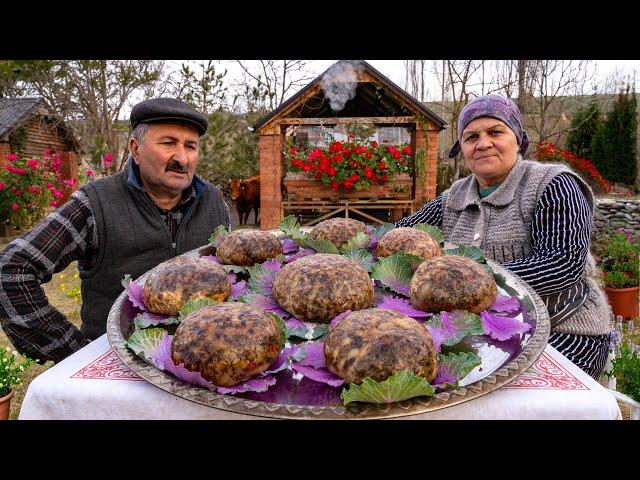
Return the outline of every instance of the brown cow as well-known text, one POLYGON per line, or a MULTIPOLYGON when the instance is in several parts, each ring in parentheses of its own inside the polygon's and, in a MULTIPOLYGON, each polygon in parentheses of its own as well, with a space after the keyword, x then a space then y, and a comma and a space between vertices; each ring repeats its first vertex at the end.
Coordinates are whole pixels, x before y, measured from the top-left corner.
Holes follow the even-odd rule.
POLYGON ((236 202, 240 225, 247 223, 251 209, 255 211, 254 223, 258 225, 258 211, 260 204, 260 176, 255 176, 248 179, 230 179, 228 182, 231 200, 236 202))

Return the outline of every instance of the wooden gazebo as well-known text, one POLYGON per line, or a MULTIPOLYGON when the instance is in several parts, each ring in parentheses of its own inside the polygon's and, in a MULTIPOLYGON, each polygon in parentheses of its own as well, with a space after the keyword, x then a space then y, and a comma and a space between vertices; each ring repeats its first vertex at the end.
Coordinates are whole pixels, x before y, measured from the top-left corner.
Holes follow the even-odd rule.
POLYGON ((261 193, 261 230, 277 229, 279 221, 292 211, 310 209, 324 214, 315 221, 344 212, 344 216, 348 217, 350 211, 376 221, 362 210, 387 208, 400 213, 411 212, 436 194, 436 168, 438 145, 438 133, 447 126, 445 121, 366 62, 339 61, 254 126, 259 136, 261 193), (284 163, 283 152, 290 129, 300 126, 334 126, 348 124, 361 124, 379 127, 389 126, 404 127, 409 131, 411 148, 414 156, 414 168, 406 189, 394 192, 389 190, 372 194, 369 190, 365 193, 369 198, 355 192, 341 192, 315 188, 310 184, 304 185, 291 181, 285 182, 286 167, 284 163), (337 111, 330 92, 335 90, 346 91, 352 86, 351 98, 337 111))

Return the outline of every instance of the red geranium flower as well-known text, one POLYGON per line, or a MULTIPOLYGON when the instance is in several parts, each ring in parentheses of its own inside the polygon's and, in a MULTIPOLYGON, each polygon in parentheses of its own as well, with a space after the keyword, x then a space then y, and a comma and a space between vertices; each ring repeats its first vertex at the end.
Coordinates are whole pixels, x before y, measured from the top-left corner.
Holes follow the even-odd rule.
POLYGON ((409 145, 380 145, 377 141, 364 142, 350 138, 346 141, 331 141, 327 147, 314 146, 307 148, 295 148, 290 145, 282 152, 292 171, 314 172, 312 177, 321 180, 326 187, 365 190, 370 186, 378 182, 388 182, 396 173, 412 172, 411 149, 409 145), (303 162, 298 159, 297 154, 306 156, 307 161, 303 162))

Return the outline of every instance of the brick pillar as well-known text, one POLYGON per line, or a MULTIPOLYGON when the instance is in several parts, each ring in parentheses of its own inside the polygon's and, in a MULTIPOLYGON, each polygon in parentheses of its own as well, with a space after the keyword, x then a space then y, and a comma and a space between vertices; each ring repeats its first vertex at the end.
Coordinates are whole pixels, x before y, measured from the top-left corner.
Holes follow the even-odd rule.
POLYGON ((414 208, 419 208, 425 201, 435 198, 436 194, 437 159, 438 143, 438 130, 425 130, 418 127, 415 133, 415 142, 416 162, 423 162, 420 166, 416 165, 416 172, 415 203, 414 208), (417 173, 422 168, 423 174, 420 179, 417 173), (421 158, 417 155, 420 150, 424 152, 421 158))
POLYGON ((437 160, 439 144, 439 131, 435 130, 428 130, 428 150, 426 170, 427 184, 426 198, 429 200, 436 198, 437 169, 437 160))
POLYGON ((76 179, 76 184, 69 188, 66 187, 61 190, 64 196, 59 203, 58 206, 60 206, 66 202, 74 191, 78 189, 78 165, 76 152, 70 151, 65 151, 61 153, 61 164, 62 180, 69 179, 76 179))
POLYGON ((7 141, 6 143, 0 143, 0 168, 4 168, 5 164, 8 162, 7 157, 7 156, 10 152, 10 145, 7 141))
POLYGON ((279 221, 283 218, 282 209, 282 199, 281 184, 283 176, 282 165, 282 138, 278 131, 265 135, 260 135, 259 142, 260 166, 261 194, 260 192, 260 226, 261 230, 266 230, 277 229, 279 221))

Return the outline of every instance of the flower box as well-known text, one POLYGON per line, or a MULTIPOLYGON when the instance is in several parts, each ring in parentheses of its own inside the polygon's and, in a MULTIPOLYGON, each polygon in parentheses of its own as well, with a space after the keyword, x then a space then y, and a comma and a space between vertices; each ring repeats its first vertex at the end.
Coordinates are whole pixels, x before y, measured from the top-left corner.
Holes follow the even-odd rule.
POLYGON ((407 174, 396 174, 385 184, 374 184, 363 190, 348 189, 340 188, 335 190, 325 186, 321 181, 314 178, 304 172, 289 172, 283 180, 283 199, 290 201, 321 200, 373 200, 377 199, 398 200, 407 200, 412 198, 413 178, 407 174))

